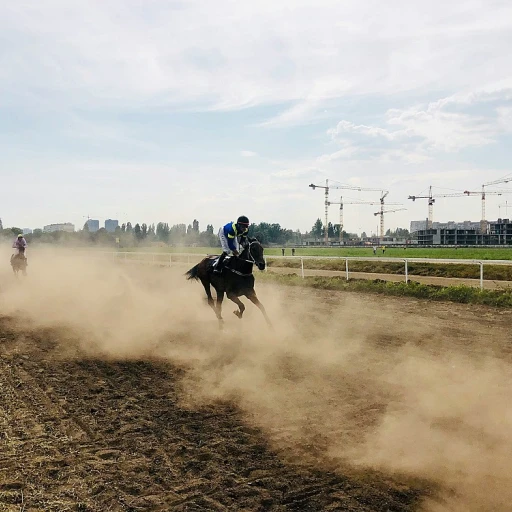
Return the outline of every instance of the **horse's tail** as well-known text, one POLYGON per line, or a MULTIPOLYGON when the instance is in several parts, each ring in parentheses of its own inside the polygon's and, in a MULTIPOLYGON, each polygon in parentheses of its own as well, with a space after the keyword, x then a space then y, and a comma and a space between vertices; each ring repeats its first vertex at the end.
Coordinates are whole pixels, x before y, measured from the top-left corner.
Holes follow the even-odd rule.
POLYGON ((199 264, 196 265, 185 273, 185 276, 186 274, 188 280, 192 280, 193 279, 198 280, 199 278, 198 276, 199 264))

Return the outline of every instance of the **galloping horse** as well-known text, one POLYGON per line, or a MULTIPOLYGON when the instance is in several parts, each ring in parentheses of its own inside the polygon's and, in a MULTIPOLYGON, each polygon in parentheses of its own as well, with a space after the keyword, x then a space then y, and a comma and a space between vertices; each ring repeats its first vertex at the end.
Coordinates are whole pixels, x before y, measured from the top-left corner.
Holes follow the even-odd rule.
POLYGON ((254 238, 248 238, 243 250, 239 256, 226 258, 220 275, 213 273, 213 265, 218 256, 208 256, 186 273, 187 279, 201 280, 206 292, 208 303, 215 313, 220 323, 223 319, 221 313, 224 294, 240 308, 233 313, 241 320, 246 306, 237 298, 244 295, 259 308, 263 314, 268 325, 272 326, 263 306, 257 297, 254 287, 255 278, 252 272, 254 263, 261 270, 265 270, 265 261, 263 255, 263 248, 258 240, 254 238), (211 285, 216 290, 217 300, 215 304, 211 291, 211 285))
POLYGON ((23 246, 19 250, 19 254, 13 254, 11 257, 10 262, 14 273, 17 278, 20 271, 21 271, 25 277, 27 275, 26 270, 27 264, 27 260, 25 256, 25 250, 23 246))

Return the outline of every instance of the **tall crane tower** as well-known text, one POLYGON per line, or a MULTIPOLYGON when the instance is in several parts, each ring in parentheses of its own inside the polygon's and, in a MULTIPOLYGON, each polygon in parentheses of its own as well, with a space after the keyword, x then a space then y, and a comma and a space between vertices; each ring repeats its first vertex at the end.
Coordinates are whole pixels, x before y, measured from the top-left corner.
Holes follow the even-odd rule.
MULTIPOLYGON (((340 231, 339 235, 340 243, 342 242, 342 235, 344 223, 344 204, 357 205, 382 205, 381 201, 377 202, 373 201, 358 201, 360 200, 354 201, 343 201, 343 197, 341 196, 339 201, 328 202, 328 206, 335 204, 340 204, 340 231)), ((399 205, 402 203, 387 203, 390 205, 399 205)))
POLYGON ((384 203, 384 199, 389 192, 381 189, 369 188, 365 188, 356 186, 346 185, 333 185, 329 186, 329 181, 330 180, 326 179, 325 186, 310 184, 309 187, 313 189, 319 188, 324 189, 325 193, 324 192, 325 198, 324 202, 325 208, 325 216, 324 237, 326 245, 328 244, 328 208, 330 203, 329 200, 329 189, 340 189, 360 191, 371 192, 381 192, 381 208, 383 208, 384 203))
POLYGON ((393 213, 395 212, 407 210, 406 208, 402 208, 390 210, 384 210, 381 208, 380 212, 376 212, 375 211, 374 216, 380 215, 380 240, 382 241, 384 237, 384 215, 388 213, 393 213))
POLYGON ((428 206, 427 229, 431 229, 433 222, 433 207, 436 198, 458 197, 462 197, 469 194, 464 193, 460 193, 440 194, 433 195, 432 190, 432 185, 429 188, 429 194, 426 196, 419 196, 411 195, 407 197, 413 201, 417 199, 428 199, 428 206))
MULTIPOLYGON (((488 195, 496 195, 500 196, 508 193, 512 193, 512 190, 494 190, 492 191, 488 191, 482 192, 482 217, 480 223, 480 230, 483 234, 487 232, 487 221, 485 218, 485 197, 488 195)), ((473 195, 479 195, 481 192, 471 191, 464 191, 464 194, 468 196, 473 195)), ((512 182, 512 177, 511 180, 512 182)))
POLYGON ((480 225, 481 233, 487 233, 486 207, 486 194, 491 194, 488 192, 486 192, 485 187, 494 185, 503 184, 507 183, 512 182, 512 174, 503 177, 497 180, 491 181, 483 184, 481 192, 482 208, 481 221, 480 225))
POLYGON ((508 209, 511 205, 508 204, 508 201, 505 201, 505 203, 502 203, 498 205, 499 211, 499 215, 501 219, 501 208, 504 207, 505 209, 505 215, 508 215, 508 209))

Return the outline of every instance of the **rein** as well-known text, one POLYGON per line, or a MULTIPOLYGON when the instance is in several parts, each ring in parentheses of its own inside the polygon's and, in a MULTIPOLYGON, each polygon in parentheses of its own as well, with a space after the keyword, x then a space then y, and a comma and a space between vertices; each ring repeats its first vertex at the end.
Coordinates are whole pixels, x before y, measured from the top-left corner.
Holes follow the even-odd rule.
MULTIPOLYGON (((252 259, 247 259, 238 257, 239 260, 242 261, 246 262, 252 265, 256 264, 256 262, 253 255, 252 254, 250 249, 251 245, 255 243, 260 243, 256 240, 249 242, 248 246, 247 246, 249 257, 252 259)), ((250 273, 243 273, 228 267, 226 269, 238 275, 245 277, 252 275, 252 268, 250 273)))

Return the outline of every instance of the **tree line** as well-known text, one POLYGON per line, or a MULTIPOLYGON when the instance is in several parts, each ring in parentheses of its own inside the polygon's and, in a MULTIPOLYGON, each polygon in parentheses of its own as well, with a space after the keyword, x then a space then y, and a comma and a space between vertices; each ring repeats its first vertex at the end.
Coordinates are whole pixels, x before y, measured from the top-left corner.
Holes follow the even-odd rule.
MULTIPOLYGON (((216 230, 212 224, 207 224, 205 229, 201 231, 199 221, 195 219, 189 224, 182 223, 171 225, 165 222, 154 224, 126 222, 117 227, 114 233, 110 232, 103 228, 91 233, 86 222, 80 231, 70 233, 61 231, 47 233, 40 229, 36 229, 26 236, 28 242, 59 243, 77 244, 114 245, 121 247, 128 247, 158 244, 215 247, 220 246, 216 230)), ((319 217, 313 225, 310 231, 303 233, 299 230, 284 229, 279 223, 262 222, 250 225, 249 235, 257 238, 265 245, 299 245, 305 239, 311 238, 324 239, 324 224, 319 217)), ((22 232, 21 228, 15 227, 4 229, 0 218, 0 237, 13 237, 22 232)), ((392 231, 388 229, 385 236, 399 238, 410 238, 409 230, 400 228, 392 231)), ((328 236, 332 239, 339 239, 341 225, 328 222, 328 236)), ((342 239, 356 239, 359 235, 342 231, 342 239)), ((362 232, 361 238, 367 238, 366 233, 362 232)))
MULTIPOLYGON (((156 244, 197 246, 208 247, 221 247, 217 235, 218 227, 215 231, 213 224, 207 224, 205 229, 201 230, 198 220, 194 219, 189 225, 183 223, 171 225, 165 222, 154 224, 126 222, 117 227, 114 233, 108 232, 104 227, 91 233, 86 222, 81 230, 71 233, 62 231, 52 232, 44 232, 40 229, 36 229, 30 234, 25 235, 28 242, 61 243, 83 245, 87 244, 104 245, 117 245, 123 247, 141 246, 156 244)), ((250 225, 249 235, 256 237, 264 244, 275 244, 284 245, 290 243, 299 244, 303 236, 300 232, 284 228, 278 223, 263 222, 250 225)), ((22 232, 21 228, 15 227, 3 229, 3 225, 0 229, 0 237, 13 237, 22 232)))

